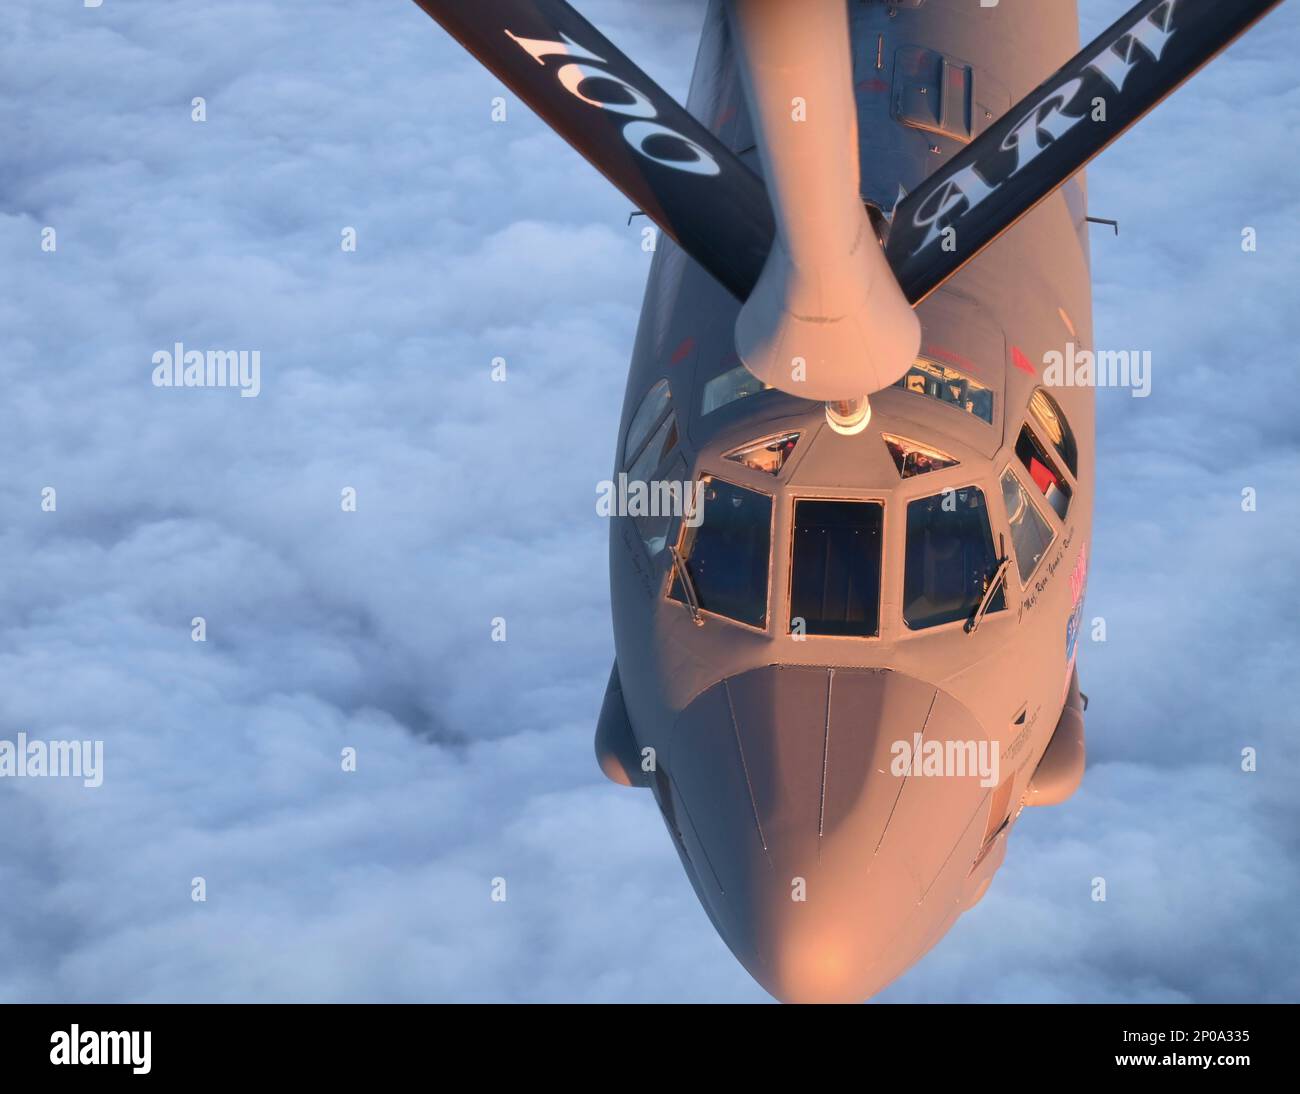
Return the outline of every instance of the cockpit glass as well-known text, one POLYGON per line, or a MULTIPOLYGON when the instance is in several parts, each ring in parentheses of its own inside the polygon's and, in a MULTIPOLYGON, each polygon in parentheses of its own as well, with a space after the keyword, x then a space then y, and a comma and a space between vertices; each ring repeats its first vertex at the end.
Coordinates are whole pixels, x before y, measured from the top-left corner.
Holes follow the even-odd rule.
POLYGON ((677 432, 675 415, 670 413, 664 420, 649 442, 628 469, 629 481, 647 482, 677 443, 677 432))
MULTIPOLYGON (((702 477, 698 508, 683 521, 684 531, 680 552, 702 610, 724 616, 760 629, 766 627, 772 506, 772 497, 710 476, 702 477)), ((680 581, 674 576, 669 596, 686 604, 680 581)))
POLYGON ((800 432, 787 432, 762 439, 725 453, 723 459, 741 464, 750 469, 775 476, 779 475, 800 439, 800 432))
POLYGON ((1016 447, 1016 453, 1035 484, 1060 518, 1064 520, 1067 514, 1072 493, 1070 487, 1029 428, 1025 426, 1021 430, 1016 447))
POLYGON ((1001 479, 1005 507, 1008 515, 1021 583, 1026 583, 1049 548, 1055 535, 1048 522, 1039 512, 1029 495, 1011 468, 1007 468, 1001 479))
POLYGON ((920 444, 902 437, 882 432, 881 436, 892 458, 901 477, 905 479, 919 475, 947 469, 959 465, 959 461, 936 448, 920 444))
POLYGON ((797 500, 795 504, 791 585, 790 630, 796 634, 873 637, 879 634, 879 623, 883 506, 878 503, 831 500, 797 500))
POLYGON ((637 526, 647 551, 651 558, 656 558, 664 551, 673 520, 681 515, 685 504, 683 496, 687 469, 683 456, 678 452, 649 485, 649 501, 645 512, 633 514, 637 526))
POLYGON ((1078 453, 1077 442, 1066 418, 1058 403, 1044 389, 1038 388, 1030 399, 1030 410, 1042 431, 1054 447, 1072 476, 1078 476, 1078 453))
POLYGON ((895 386, 914 393, 924 395, 962 410, 992 425, 994 408, 992 390, 956 368, 923 359, 917 359, 895 386))
POLYGON ((739 399, 750 397, 770 388, 759 380, 741 364, 711 379, 704 384, 701 402, 701 415, 707 415, 739 399))
POLYGON ((671 404, 671 395, 668 380, 659 380, 646 394, 630 422, 626 436, 624 450, 624 463, 629 463, 636 457, 640 449, 671 404))
MULTIPOLYGON (((910 502, 907 511, 907 543, 904 580, 904 618, 908 628, 923 629, 970 618, 979 606, 987 583, 999 568, 983 492, 974 486, 952 490, 910 502)), ((993 596, 988 611, 1005 610, 1005 597, 1001 587, 993 596)))
POLYGON ((673 517, 680 514, 682 490, 681 484, 686 472, 684 460, 677 450, 679 435, 668 382, 660 379, 644 396, 629 425, 625 441, 625 466, 627 485, 634 493, 628 513, 634 518, 648 553, 653 559, 664 550, 673 517))

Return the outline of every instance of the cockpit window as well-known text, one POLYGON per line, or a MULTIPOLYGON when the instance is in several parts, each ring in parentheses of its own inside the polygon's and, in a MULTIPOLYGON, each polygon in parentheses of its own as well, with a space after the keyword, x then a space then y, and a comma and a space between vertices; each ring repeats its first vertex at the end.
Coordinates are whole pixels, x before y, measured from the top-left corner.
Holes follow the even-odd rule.
POLYGON ((959 461, 936 448, 920 444, 902 437, 882 432, 881 436, 902 478, 906 479, 918 475, 946 469, 959 465, 959 461))
POLYGON ((1054 531, 1035 506, 1029 494, 1009 466, 1002 476, 1001 485, 1022 585, 1027 582, 1053 541, 1054 531))
POLYGON ((724 459, 738 463, 750 469, 778 476, 799 441, 800 432, 788 432, 761 439, 732 450, 724 454, 724 459))
POLYGON ((911 368, 895 385, 908 391, 926 396, 962 410, 989 424, 993 423, 994 399, 992 390, 956 368, 923 359, 917 359, 911 368))
POLYGON ((642 446, 671 404, 671 396, 668 381, 660 379, 644 396, 628 428, 624 448, 624 460, 625 466, 637 456, 642 446))
POLYGON ((880 503, 828 500, 799 500, 795 501, 791 586, 790 624, 793 634, 875 637, 879 632, 879 619, 883 510, 880 503))
POLYGON ((670 413, 663 421, 632 464, 627 468, 629 481, 638 482, 648 482, 662 462, 675 446, 677 441, 676 414, 670 413))
POLYGON ((701 405, 701 415, 707 415, 739 399, 751 396, 770 388, 741 364, 713 378, 704 384, 701 405))
MULTIPOLYGON (((710 476, 702 476, 699 503, 703 508, 686 519, 680 553, 701 609, 759 628, 766 628, 772 505, 772 497, 710 476)), ((674 575, 669 595, 673 599, 687 604, 679 579, 674 575)))
POLYGON ((629 426, 625 448, 625 468, 628 487, 647 500, 645 505, 630 505, 630 510, 648 552, 653 557, 663 552, 673 517, 679 515, 681 493, 681 483, 686 473, 685 461, 677 450, 678 430, 667 381, 661 380, 647 393, 629 426))
POLYGON ((1071 475, 1077 479, 1078 471, 1077 443, 1063 411, 1051 395, 1039 387, 1030 399, 1030 410, 1042 433, 1052 444, 1071 475))
MULTIPOLYGON (((904 620, 910 629, 923 629, 970 618, 979 607, 987 581, 993 577, 999 565, 993 542, 983 491, 973 486, 949 491, 909 503, 907 513, 907 544, 904 580, 904 620)), ((1005 610, 1005 595, 1000 587, 992 598, 988 611, 1005 610)))
POLYGON ((670 464, 666 464, 649 484, 648 503, 645 513, 634 513, 634 519, 647 551, 652 558, 659 556, 664 550, 673 521, 682 515, 686 502, 684 495, 687 471, 685 460, 680 453, 676 453, 670 464))
POLYGON ((1056 468, 1054 463, 1028 427, 1024 426, 1021 430, 1015 450, 1018 457, 1033 481, 1059 518, 1064 520, 1067 514, 1071 497, 1071 488, 1056 468))

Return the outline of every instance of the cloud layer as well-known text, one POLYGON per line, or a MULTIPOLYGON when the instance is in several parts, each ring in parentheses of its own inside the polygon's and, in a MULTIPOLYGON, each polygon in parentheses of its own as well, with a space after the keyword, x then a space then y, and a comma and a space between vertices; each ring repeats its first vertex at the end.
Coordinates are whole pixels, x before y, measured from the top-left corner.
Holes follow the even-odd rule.
MULTIPOLYGON (((12 135, 0 169, 1 524, 0 736, 103 739, 106 775, 97 791, 63 780, 0 781, 1 1000, 764 1000, 700 910, 649 797, 606 784, 591 757, 591 734, 611 659, 604 523, 594 514, 594 483, 607 474, 646 265, 626 202, 513 99, 505 125, 488 120, 499 85, 407 0, 62 5, 10 0, 0 36, 0 129, 12 135), (151 355, 175 344, 262 351, 262 395, 153 388, 151 355), (509 900, 489 901, 492 878, 507 878, 509 900), (357 749, 357 772, 341 772, 341 749, 357 749), (205 617, 208 641, 190 641, 193 617, 205 617), (206 879, 207 902, 189 899, 194 876, 206 879), (207 122, 191 121, 193 97, 206 99, 207 122), (499 615, 509 641, 489 640, 499 615)), ((1026 814, 986 899, 885 1000, 1300 999, 1294 667, 1300 437, 1292 407, 1297 250, 1300 102, 1292 65, 1300 14, 1286 7, 1109 152, 1090 174, 1092 212, 1121 220, 1122 236, 1094 239, 1098 344, 1154 351, 1153 396, 1100 393, 1100 491, 1089 614, 1105 617, 1108 637, 1083 653, 1091 770, 1069 806, 1026 814), (1239 770, 1245 746, 1259 749, 1259 771, 1239 770), (1259 231, 1258 253, 1241 252, 1244 226, 1259 231), (1108 879, 1108 901, 1090 900, 1093 877, 1108 879), (1258 512, 1241 511, 1242 488, 1258 491, 1258 512)), ((701 7, 600 1, 583 10, 672 93, 685 94, 701 7)), ((1098 31, 1128 4, 1085 3, 1085 34, 1098 31)))

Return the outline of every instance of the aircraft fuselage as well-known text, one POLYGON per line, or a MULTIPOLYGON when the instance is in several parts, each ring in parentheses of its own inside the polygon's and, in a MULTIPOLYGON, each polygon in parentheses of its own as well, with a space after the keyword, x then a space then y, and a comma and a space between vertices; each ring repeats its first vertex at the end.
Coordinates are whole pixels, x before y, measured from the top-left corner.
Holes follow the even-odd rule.
MULTIPOLYGON (((617 676, 636 771, 629 774, 652 787, 691 882, 721 936, 758 981, 783 1000, 865 999, 911 967, 984 892, 1023 804, 1061 797, 1035 776, 1060 724, 1082 740, 1075 672, 1088 567, 1094 478, 1094 387, 1051 374, 1051 360, 1093 351, 1086 186, 1080 173, 918 307, 924 335, 917 365, 900 384, 873 395, 868 428, 850 437, 829 428, 823 406, 754 384, 734 354, 738 302, 669 240, 661 237, 649 276, 620 428, 615 474, 701 489, 702 513, 614 517, 609 542, 617 676), (1005 558, 1005 583, 990 598, 981 595, 1005 558), (727 457, 758 441, 770 441, 745 461, 727 457), (672 558, 674 548, 691 581, 689 593, 672 558)), ((885 224, 898 200, 1079 49, 1076 5, 1005 1, 996 8, 932 0, 917 7, 850 4, 863 198, 885 224)), ((721 8, 714 4, 707 17, 688 108, 757 172, 760 168, 721 8)))

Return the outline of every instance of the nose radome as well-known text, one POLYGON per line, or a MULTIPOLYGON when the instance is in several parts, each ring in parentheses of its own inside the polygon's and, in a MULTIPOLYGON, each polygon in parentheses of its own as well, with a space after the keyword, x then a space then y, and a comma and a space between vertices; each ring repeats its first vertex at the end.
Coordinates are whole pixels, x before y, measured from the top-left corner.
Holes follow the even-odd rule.
POLYGON ((776 999, 795 1003, 861 1002, 880 990, 900 970, 890 958, 898 928, 917 906, 920 894, 910 877, 897 878, 888 890, 867 880, 836 878, 837 869, 861 870, 862 855, 853 860, 821 865, 821 869, 808 868, 807 889, 804 900, 795 900, 777 884, 767 901, 749 910, 756 920, 750 950, 737 953, 753 977, 776 999), (882 907, 880 897, 892 898, 893 907, 882 907))
POLYGON ((887 671, 768 666, 724 680, 691 702, 675 723, 668 763, 675 821, 702 900, 724 940, 755 979, 780 1000, 796 1002, 863 1001, 919 959, 957 913, 954 905, 983 833, 981 806, 990 789, 977 778, 920 778, 895 763, 896 741, 974 740, 984 736, 973 716, 946 694, 915 678, 887 671))
POLYGON ((863 977, 862 970, 874 963, 851 933, 796 928, 780 938, 769 960, 751 972, 769 993, 785 1003, 854 1003, 862 1001, 874 992, 871 983, 863 977))

